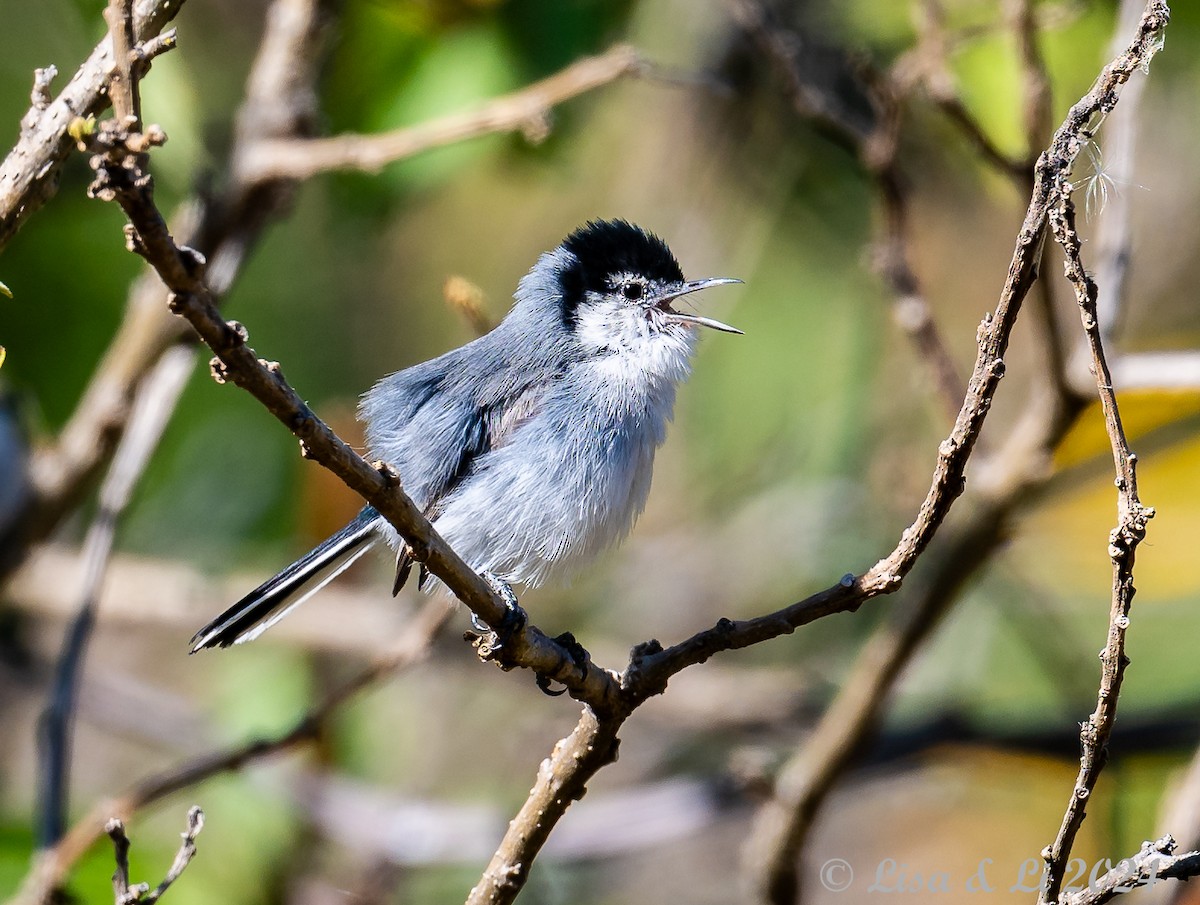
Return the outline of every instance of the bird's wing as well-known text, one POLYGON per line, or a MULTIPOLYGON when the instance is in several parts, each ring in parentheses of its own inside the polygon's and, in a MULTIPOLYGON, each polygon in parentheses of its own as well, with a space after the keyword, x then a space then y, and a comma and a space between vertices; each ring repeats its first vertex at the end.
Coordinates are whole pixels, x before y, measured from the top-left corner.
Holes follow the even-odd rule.
MULTIPOLYGON (((464 355, 469 346, 384 378, 363 397, 359 415, 367 422, 367 436, 371 454, 395 466, 409 494, 430 520, 436 519, 440 504, 470 472, 482 455, 507 443, 537 411, 548 387, 534 382, 533 371, 517 362, 483 354, 464 355)), ((394 594, 404 585, 413 564, 410 553, 403 545, 399 548, 394 594)))

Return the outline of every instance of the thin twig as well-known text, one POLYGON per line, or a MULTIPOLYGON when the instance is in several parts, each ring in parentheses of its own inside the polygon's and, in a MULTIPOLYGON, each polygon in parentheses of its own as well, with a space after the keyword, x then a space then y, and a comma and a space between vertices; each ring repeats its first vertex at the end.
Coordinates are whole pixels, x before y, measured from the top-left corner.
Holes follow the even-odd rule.
MULTIPOLYGON (((76 143, 68 131, 75 119, 98 115, 110 104, 106 87, 114 69, 111 41, 106 37, 97 46, 56 98, 45 105, 46 93, 36 88, 30 109, 22 119, 22 131, 17 143, 0 165, 0 252, 7 245, 27 217, 52 197, 57 189, 59 170, 76 143)), ((185 0, 138 0, 134 8, 135 39, 140 42, 152 39, 182 8, 185 0)))
POLYGON ((153 905, 182 874, 196 854, 195 839, 204 827, 204 812, 194 805, 187 814, 187 829, 182 835, 182 843, 166 876, 152 891, 145 882, 130 886, 128 853, 131 845, 121 818, 112 818, 105 825, 105 832, 113 842, 117 868, 113 876, 113 882, 115 905, 153 905))
POLYGON ((552 107, 642 69, 643 63, 633 47, 619 44, 600 56, 581 59, 556 74, 505 96, 492 99, 475 111, 447 116, 415 126, 376 135, 348 134, 325 138, 259 141, 241 161, 240 178, 250 182, 281 178, 306 179, 323 172, 348 169, 375 173, 390 163, 435 148, 488 134, 521 131, 536 137, 545 136, 545 120, 552 107))
MULTIPOLYGON (((1118 699, 1128 659, 1125 654, 1125 639, 1134 592, 1133 571, 1136 549, 1144 537, 1148 521, 1155 511, 1142 505, 1137 493, 1136 457, 1129 448, 1104 350, 1096 308, 1097 286, 1083 266, 1068 172, 1063 172, 1058 205, 1050 213, 1051 230, 1066 256, 1065 274, 1074 288, 1089 346, 1098 393, 1114 457, 1118 492, 1118 523, 1108 538, 1113 571, 1112 597, 1107 645, 1101 655, 1102 673, 1096 709, 1080 729, 1082 753, 1079 773, 1056 840, 1043 851, 1046 867, 1039 903, 1057 902, 1075 838, 1086 814, 1086 805, 1107 759, 1107 745, 1116 717, 1118 699)), ((1152 48, 1144 57, 1147 63, 1154 52, 1152 48)))
POLYGON ((116 867, 112 880, 114 893, 115 905, 125 905, 128 899, 130 890, 130 873, 128 855, 131 843, 125 831, 122 821, 116 818, 112 818, 105 825, 105 832, 113 842, 116 867))
POLYGON ((189 809, 187 817, 187 829, 181 835, 182 841, 170 868, 164 878, 155 889, 141 899, 142 905, 153 905, 182 874, 196 853, 195 838, 204 828, 204 812, 196 805, 189 809))

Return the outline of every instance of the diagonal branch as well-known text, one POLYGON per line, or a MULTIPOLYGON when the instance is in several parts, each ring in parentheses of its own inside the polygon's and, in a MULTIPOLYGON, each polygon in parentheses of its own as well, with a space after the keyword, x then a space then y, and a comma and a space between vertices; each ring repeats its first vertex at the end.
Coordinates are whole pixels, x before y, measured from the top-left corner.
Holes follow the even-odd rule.
MULTIPOLYGON (((1165 3, 1150 0, 1137 35, 1127 51, 1102 72, 1090 92, 1073 107, 1039 159, 1031 201, 1017 241, 1007 279, 995 314, 985 318, 978 334, 979 355, 952 434, 941 444, 931 487, 915 519, 892 552, 861 576, 847 575, 840 583, 778 612, 743 621, 721 620, 716 626, 665 650, 656 640, 636 647, 621 678, 622 708, 596 718, 586 710, 573 734, 558 745, 576 752, 576 757, 556 757, 556 771, 541 771, 525 805, 510 826, 481 883, 472 891, 471 904, 512 902, 542 841, 568 808, 573 796, 558 794, 560 789, 581 789, 608 761, 598 753, 607 751, 622 722, 647 697, 664 692, 670 677, 688 666, 701 663, 718 652, 746 647, 793 631, 799 626, 834 613, 853 611, 868 599, 897 590, 940 526, 951 505, 963 490, 966 466, 1003 373, 1003 355, 1023 299, 1036 279, 1048 214, 1060 203, 1066 179, 1093 115, 1113 109, 1123 84, 1155 52, 1157 36, 1169 19, 1165 3)), ((1073 416, 1072 407, 1052 400, 1050 415, 1037 421, 1043 425, 1065 425, 1073 416)))
MULTIPOLYGON (((186 319, 216 355, 211 368, 219 382, 231 381, 251 393, 300 440, 303 454, 325 466, 381 513, 403 536, 415 558, 439 578, 488 626, 508 625, 511 614, 505 601, 449 547, 402 489, 395 473, 384 463, 369 464, 329 429, 285 380, 278 363, 265 361, 246 345, 247 333, 239 323, 226 321, 217 311, 214 296, 205 278, 206 261, 199 252, 175 242, 154 202, 151 177, 145 171, 146 149, 166 140, 161 130, 151 125, 144 134, 130 133, 110 122, 97 138, 98 152, 92 160, 98 176, 89 191, 94 197, 118 202, 129 221, 126 230, 129 247, 149 262, 170 292, 169 309, 186 319)), ((591 668, 534 626, 526 624, 514 631, 502 649, 481 649, 482 655, 510 667, 519 665, 566 686, 575 695, 600 709, 613 710, 618 687, 610 672, 591 668)))
POLYGON ((933 537, 953 503, 965 487, 965 466, 975 445, 1004 370, 1004 356, 1021 303, 1037 277, 1048 212, 1060 205, 1068 173, 1087 139, 1092 117, 1110 112, 1119 100, 1122 86, 1156 51, 1160 34, 1169 20, 1169 10, 1163 0, 1149 0, 1137 33, 1127 50, 1106 67, 1090 91, 1073 106, 1038 162, 1033 194, 1017 239, 1007 278, 994 314, 984 317, 977 338, 979 352, 955 426, 939 447, 932 484, 913 522, 903 533, 895 549, 861 576, 847 575, 839 583, 777 612, 743 621, 726 620, 667 650, 644 649, 633 660, 622 682, 644 696, 661 690, 669 676, 724 650, 738 649, 790 632, 800 626, 833 613, 856 611, 868 599, 895 591, 933 537))
MULTIPOLYGON (((48 102, 49 70, 40 70, 35 82, 33 104, 22 120, 22 128, 17 143, 0 165, 0 252, 6 246, 27 217, 53 196, 57 189, 59 170, 75 144, 68 130, 75 118, 98 115, 109 105, 107 86, 114 70, 113 46, 106 36, 96 47, 57 98, 48 102)), ((138 0, 134 7, 133 34, 136 41, 149 41, 178 14, 185 0, 138 0)))
POLYGON ((447 116, 409 127, 374 135, 351 134, 309 139, 270 139, 257 142, 240 161, 240 178, 252 182, 281 178, 303 180, 323 172, 335 170, 359 170, 374 174, 390 163, 435 148, 490 134, 521 131, 535 138, 547 132, 546 118, 552 107, 645 68, 635 49, 622 43, 600 55, 579 60, 551 76, 506 95, 492 99, 476 110, 447 116))
MULTIPOLYGON (((1147 53, 1154 33, 1166 25, 1166 5, 1152 2, 1140 36, 1126 56, 1104 72, 1091 92, 1072 110, 1039 162, 1034 191, 995 314, 985 318, 978 336, 979 355, 953 430, 940 447, 931 487, 915 519, 890 554, 861 576, 850 576, 829 589, 773 614, 742 622, 724 621, 669 650, 651 641, 635 650, 618 686, 611 673, 574 665, 565 651, 530 625, 516 633, 503 652, 505 665, 521 665, 558 680, 589 705, 570 740, 559 747, 553 770, 542 771, 519 819, 510 828, 473 900, 508 902, 520 888, 532 859, 573 798, 581 794, 591 776, 611 760, 619 726, 644 699, 662 691, 673 674, 718 652, 777 637, 824 615, 854 610, 869 598, 896 590, 934 536, 963 487, 965 470, 1004 370, 1003 357, 1023 299, 1036 278, 1048 212, 1059 203, 1062 182, 1080 148, 1082 136, 1093 114, 1111 109, 1125 81, 1147 53)), ((226 323, 214 310, 201 255, 175 243, 154 206, 148 178, 127 149, 144 147, 144 139, 114 132, 110 150, 99 163, 98 193, 118 200, 130 221, 132 247, 149 260, 172 292, 172 308, 187 319, 216 354, 215 373, 246 388, 301 439, 306 455, 321 462, 372 504, 401 532, 416 554, 486 622, 497 625, 506 612, 489 587, 465 566, 414 508, 384 465, 373 467, 351 452, 308 408, 282 378, 278 365, 260 361, 248 347, 241 325, 226 323)))
MULTIPOLYGON (((315 2, 288 0, 289 15, 270 15, 266 35, 250 76, 228 168, 236 177, 219 198, 187 201, 172 220, 172 232, 209 259, 207 282, 215 297, 227 294, 262 230, 285 207, 297 180, 271 169, 264 147, 290 147, 289 155, 323 140, 301 138, 314 114, 310 111, 318 28, 315 2)), ((20 542, 27 545, 46 537, 88 488, 113 451, 129 416, 129 401, 139 381, 167 347, 188 335, 187 325, 164 310, 162 285, 151 272, 134 284, 122 323, 79 404, 54 444, 38 451, 31 464, 32 492, 20 542)), ((484 133, 465 127, 470 123, 500 130, 520 127, 521 117, 576 96, 638 69, 636 53, 620 45, 601 56, 585 60, 527 88, 491 101, 477 113, 433 121, 403 131, 405 148, 391 147, 392 161, 420 153, 458 129, 464 138, 484 133)), ((363 136, 361 140, 370 144, 377 137, 363 136)))

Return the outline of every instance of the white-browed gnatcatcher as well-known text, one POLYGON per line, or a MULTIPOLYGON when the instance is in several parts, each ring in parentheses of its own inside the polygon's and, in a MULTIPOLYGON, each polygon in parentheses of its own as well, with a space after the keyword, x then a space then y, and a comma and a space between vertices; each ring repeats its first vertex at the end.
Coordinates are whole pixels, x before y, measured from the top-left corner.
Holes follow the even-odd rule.
MULTIPOLYGON (((511 311, 494 330, 462 347, 382 379, 364 396, 360 408, 371 456, 393 465, 410 497, 467 565, 505 581, 535 586, 559 568, 587 558, 625 536, 644 507, 651 481, 653 459, 672 415, 677 386, 687 377, 698 325, 740 334, 721 322, 673 309, 673 301, 698 290, 739 280, 717 278, 687 282, 665 241, 626 221, 590 221, 541 258, 519 284, 511 311)), ((342 571, 382 537, 398 552, 395 594, 402 587, 413 565, 409 551, 394 529, 369 505, 347 526, 232 606, 193 636, 192 651, 250 641, 342 571)), ((430 585, 422 568, 420 587, 430 585)))

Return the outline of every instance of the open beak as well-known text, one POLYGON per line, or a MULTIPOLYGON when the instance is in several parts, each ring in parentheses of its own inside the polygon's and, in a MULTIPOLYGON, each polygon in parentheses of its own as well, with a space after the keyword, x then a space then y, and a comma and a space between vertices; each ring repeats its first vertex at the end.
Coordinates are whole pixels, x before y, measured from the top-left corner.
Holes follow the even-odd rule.
POLYGON ((721 331, 741 335, 743 331, 714 319, 698 315, 675 311, 670 305, 671 301, 685 295, 717 285, 743 283, 740 279, 728 278, 708 278, 684 283, 677 288, 657 296, 654 301, 656 308, 663 313, 665 319, 671 322, 704 326, 721 331))

